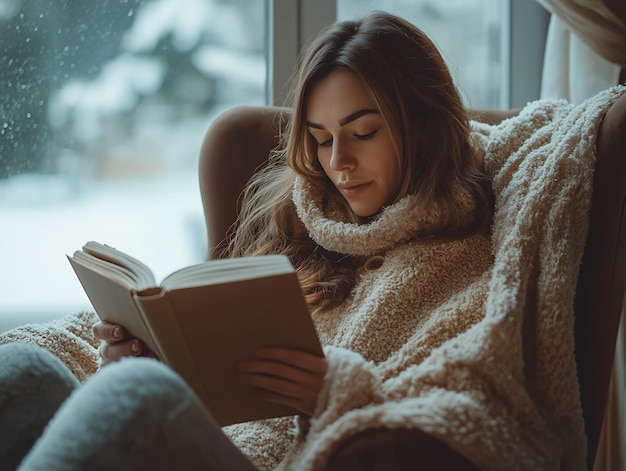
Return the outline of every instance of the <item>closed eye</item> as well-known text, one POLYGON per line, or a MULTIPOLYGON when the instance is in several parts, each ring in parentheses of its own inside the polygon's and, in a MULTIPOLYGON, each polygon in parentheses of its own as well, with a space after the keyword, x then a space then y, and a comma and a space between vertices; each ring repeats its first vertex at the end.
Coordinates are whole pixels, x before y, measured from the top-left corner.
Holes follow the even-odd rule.
POLYGON ((320 147, 329 147, 331 146, 333 141, 332 139, 328 139, 328 140, 321 142, 317 142, 317 146, 320 147))
POLYGON ((375 136, 379 129, 375 129, 375 130, 369 133, 363 135, 355 134, 355 137, 360 140, 366 140, 370 139, 375 136))

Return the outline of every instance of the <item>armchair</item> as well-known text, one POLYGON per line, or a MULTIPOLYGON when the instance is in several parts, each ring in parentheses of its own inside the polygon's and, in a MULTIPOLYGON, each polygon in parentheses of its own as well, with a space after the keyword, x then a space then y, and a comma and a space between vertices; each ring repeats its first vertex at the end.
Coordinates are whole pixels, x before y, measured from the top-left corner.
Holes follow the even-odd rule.
MULTIPOLYGON (((575 304, 576 321, 575 330, 576 352, 585 425, 588 438, 588 467, 592 469, 602 426, 626 281, 626 94, 608 110, 599 131, 590 226, 577 288, 575 304)), ((278 133, 289 110, 269 107, 240 107, 226 113, 216 120, 206 134, 201 151, 199 167, 200 184, 208 235, 208 253, 210 258, 216 257, 237 216, 240 193, 250 176, 266 161, 269 154, 278 144, 278 133)), ((363 432, 354 436, 335 452, 327 469, 332 470, 416 469, 417 462, 425 469, 472 470, 476 467, 442 443, 418 431, 381 429, 363 432), (431 457, 432 463, 424 463, 425 454, 431 457)), ((516 113, 516 111, 487 110, 474 112, 473 119, 496 123, 516 113)))

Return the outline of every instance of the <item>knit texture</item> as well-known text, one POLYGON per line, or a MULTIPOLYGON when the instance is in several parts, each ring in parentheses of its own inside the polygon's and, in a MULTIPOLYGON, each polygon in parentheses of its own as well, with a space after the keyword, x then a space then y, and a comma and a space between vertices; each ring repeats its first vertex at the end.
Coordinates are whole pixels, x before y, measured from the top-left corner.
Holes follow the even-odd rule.
MULTIPOLYGON (((616 86, 575 107, 564 102, 543 100, 528 104, 519 115, 495 126, 473 123, 473 137, 484 156, 486 170, 493 183, 496 206, 491 238, 477 235, 449 242, 418 235, 434 218, 409 197, 388 208, 371 224, 356 225, 332 218, 319 195, 305 196, 313 190, 300 181, 294 188, 294 203, 312 238, 329 249, 376 258, 376 263, 364 263, 350 297, 339 307, 313 316, 330 365, 314 416, 268 420, 225 427, 225 432, 262 469, 322 470, 332 452, 349 437, 363 430, 381 427, 419 429, 442 440, 486 470, 584 470, 586 447, 574 357, 573 322, 573 297, 588 224, 597 129, 606 110, 625 90, 616 86)), ((83 314, 50 324, 20 328, 0 336, 0 343, 16 339, 37 342, 59 356, 80 379, 96 370, 96 345, 90 329, 95 317, 83 314)))
POLYGON ((92 327, 98 319, 94 312, 80 312, 75 314, 69 314, 60 319, 45 323, 24 325, 0 334, 0 344, 19 341, 34 343, 54 354, 64 363, 80 382, 84 382, 89 376, 97 371, 99 355, 97 349, 100 341, 93 336, 92 327))

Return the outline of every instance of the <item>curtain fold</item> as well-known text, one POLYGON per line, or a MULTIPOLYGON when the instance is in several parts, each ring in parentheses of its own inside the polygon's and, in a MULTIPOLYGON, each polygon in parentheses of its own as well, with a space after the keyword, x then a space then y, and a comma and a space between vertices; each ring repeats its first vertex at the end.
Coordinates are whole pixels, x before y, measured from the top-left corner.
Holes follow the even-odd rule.
POLYGON ((600 56, 585 42, 576 34, 572 32, 567 24, 557 14, 552 14, 549 26, 544 55, 541 89, 541 98, 562 98, 574 103, 579 103, 592 96, 618 83, 620 72, 620 66, 610 62, 600 56))
POLYGON ((536 0, 548 10, 563 20, 573 32, 577 34, 585 43, 599 55, 608 61, 618 65, 622 68, 626 68, 626 8, 623 4, 623 0, 536 0))

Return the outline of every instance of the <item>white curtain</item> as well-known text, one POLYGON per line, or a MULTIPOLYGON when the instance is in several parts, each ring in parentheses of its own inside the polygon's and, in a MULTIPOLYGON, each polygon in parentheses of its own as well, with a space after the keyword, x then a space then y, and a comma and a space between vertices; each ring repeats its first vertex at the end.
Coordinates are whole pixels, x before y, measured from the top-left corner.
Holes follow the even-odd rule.
POLYGON ((589 97, 618 83, 621 69, 619 65, 611 62, 598 54, 584 41, 558 16, 553 14, 550 21, 544 57, 541 88, 541 98, 563 98, 573 103, 579 103, 589 97))
POLYGON ((564 98, 573 103, 578 103, 595 94, 618 83, 622 69, 626 69, 626 0, 536 0, 552 13, 547 39, 542 78, 541 98, 564 98))

